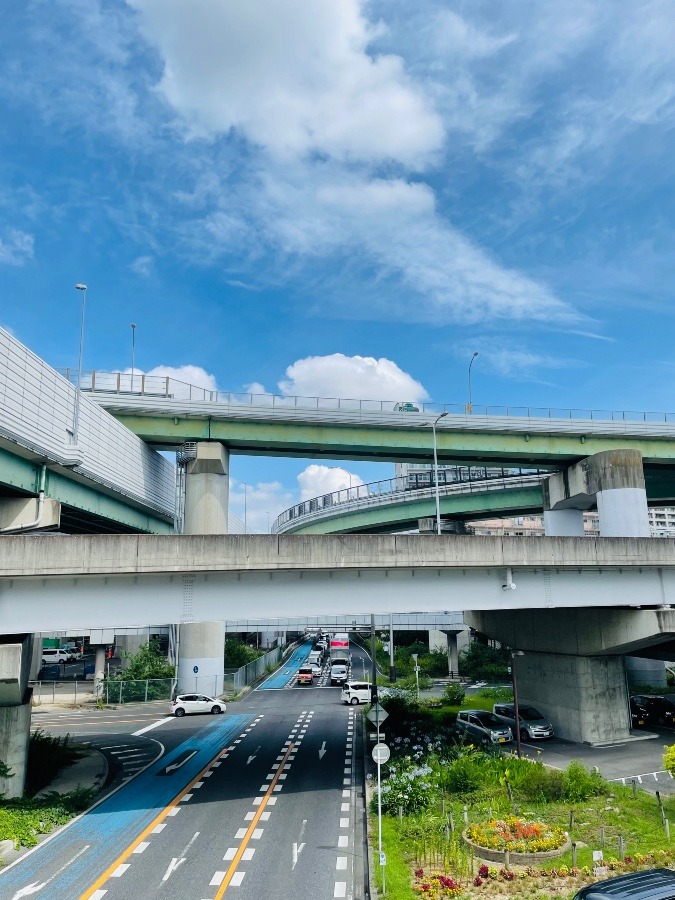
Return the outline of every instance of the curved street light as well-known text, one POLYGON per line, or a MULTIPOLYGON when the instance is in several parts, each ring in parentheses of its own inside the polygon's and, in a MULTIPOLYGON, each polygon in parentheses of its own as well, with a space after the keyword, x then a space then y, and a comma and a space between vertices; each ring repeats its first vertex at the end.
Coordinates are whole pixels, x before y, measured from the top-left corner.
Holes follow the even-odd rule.
POLYGON ((442 412, 432 424, 433 440, 434 466, 435 496, 436 519, 437 535, 441 535, 440 503, 439 492, 439 474, 437 452, 437 445, 436 428, 440 419, 448 415, 448 412, 442 412))
POLYGON ((471 379, 471 370, 473 363, 475 359, 478 355, 478 351, 474 351, 471 358, 468 369, 468 403, 466 407, 466 413, 471 415, 472 411, 472 402, 471 379))

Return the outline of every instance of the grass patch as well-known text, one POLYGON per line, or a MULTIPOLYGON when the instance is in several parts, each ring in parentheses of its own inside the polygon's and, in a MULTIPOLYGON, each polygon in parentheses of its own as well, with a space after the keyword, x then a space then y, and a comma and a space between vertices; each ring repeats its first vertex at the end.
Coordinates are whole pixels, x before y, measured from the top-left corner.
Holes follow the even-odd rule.
MULTIPOLYGON (((386 858, 386 866, 384 867, 386 896, 396 900, 419 900, 419 896, 412 888, 411 872, 408 857, 397 833, 397 823, 389 817, 383 817, 382 824, 382 843, 386 858)), ((373 851, 373 868, 375 882, 379 896, 383 891, 382 878, 383 868, 379 863, 377 847, 373 851)), ((375 817, 373 834, 377 845, 377 817, 375 817)))

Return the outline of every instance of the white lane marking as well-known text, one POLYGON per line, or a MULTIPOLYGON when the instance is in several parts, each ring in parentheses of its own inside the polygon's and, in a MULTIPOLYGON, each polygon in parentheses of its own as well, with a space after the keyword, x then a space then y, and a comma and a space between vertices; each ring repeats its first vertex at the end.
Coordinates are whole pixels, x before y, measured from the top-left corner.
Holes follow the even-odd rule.
POLYGON ((251 836, 253 840, 259 840, 261 837, 263 833, 264 829, 260 828, 261 829, 254 829, 252 836, 251 836))
POLYGON ((347 870, 347 856, 338 856, 336 862, 336 870, 347 870))
POLYGON ((162 882, 166 882, 170 877, 185 861, 185 856, 180 858, 172 858, 170 863, 162 879, 162 882))
POLYGON ((254 753, 255 754, 250 755, 247 760, 247 765, 249 765, 256 757, 261 748, 260 744, 256 749, 254 753))
POLYGON ((258 806, 261 805, 263 798, 264 797, 256 797, 255 799, 254 797, 253 804, 254 806, 258 806))
POLYGON ((151 833, 156 834, 161 833, 164 829, 166 827, 166 823, 159 823, 153 828, 151 833))
POLYGON ((349 818, 340 818, 340 828, 348 828, 349 826, 349 818))
POLYGON ((217 762, 212 763, 212 768, 215 768, 220 767, 221 763, 220 761, 215 761, 217 762))
POLYGON ((299 844, 295 842, 292 844, 293 850, 293 858, 292 869, 295 869, 300 854, 306 845, 304 842, 299 844))
POLYGON ((344 789, 343 790, 342 794, 343 798, 347 798, 351 796, 351 794, 350 790, 344 789))
POLYGON ((270 797, 268 801, 268 805, 271 806, 275 805, 277 801, 278 798, 274 797, 270 797))
POLYGON ((172 764, 167 766, 165 770, 167 774, 178 769, 188 762, 192 757, 196 755, 198 751, 194 750, 178 763, 172 764))
POLYGON ((193 795, 190 793, 186 793, 181 799, 181 801, 189 801, 192 797, 193 795))
POLYGON ((174 817, 172 816, 176 816, 179 812, 181 807, 177 806, 175 807, 169 811, 168 815, 174 817))
POLYGON ((135 854, 142 854, 149 845, 149 842, 144 841, 139 843, 132 852, 135 854))
POLYGON ((205 778, 211 777, 213 773, 212 771, 208 771, 204 773, 202 777, 205 778))
POLYGON ((226 874, 223 870, 222 872, 216 872, 210 882, 210 886, 219 886, 222 882, 226 874))
POLYGON ((341 806, 341 812, 349 812, 350 810, 350 803, 342 803, 341 806))
POLYGON ((235 839, 239 840, 243 838, 246 834, 247 829, 243 828, 239 828, 236 833, 235 835, 235 839))
POLYGON ((203 781, 198 781, 200 782, 196 782, 193 786, 193 789, 198 789, 202 787, 203 785, 203 781))
POLYGON ((280 792, 282 789, 283 785, 277 784, 273 789, 274 792, 280 792))
POLYGON ((260 820, 263 821, 268 821, 270 817, 271 813, 268 811, 266 811, 261 814, 260 820))
POLYGON ((346 882, 335 882, 334 894, 334 898, 342 898, 346 897, 346 890, 347 886, 346 882))
POLYGON ((288 776, 284 773, 279 776, 279 781, 285 780, 287 777, 288 776))
MULTIPOLYGON (((89 849, 91 845, 85 845, 78 853, 69 860, 48 879, 44 883, 34 882, 24 887, 14 894, 12 900, 19 900, 19 898, 26 896, 41 890, 45 887, 70 865, 89 849)), ((101 897, 107 892, 104 890, 101 897)))
POLYGON ((350 785, 351 783, 351 779, 349 778, 344 778, 343 781, 343 785, 350 785))
POLYGON ((226 852, 223 858, 224 861, 230 861, 234 859, 238 848, 230 847, 226 852))
POLYGON ((136 731, 132 733, 132 736, 139 736, 151 730, 158 727, 166 722, 171 719, 176 717, 170 716, 166 716, 166 717, 155 722, 136 731))
POLYGON ((249 861, 252 859, 255 852, 255 848, 248 848, 243 851, 242 857, 242 861, 249 861))
POLYGON ((347 848, 349 845, 349 836, 345 835, 340 835, 338 839, 338 848, 347 848))
POLYGON ((240 886, 244 878, 245 872, 235 872, 231 878, 230 885, 236 887, 240 886))
POLYGON ((91 900, 102 900, 102 899, 107 892, 107 889, 99 889, 92 895, 91 900))

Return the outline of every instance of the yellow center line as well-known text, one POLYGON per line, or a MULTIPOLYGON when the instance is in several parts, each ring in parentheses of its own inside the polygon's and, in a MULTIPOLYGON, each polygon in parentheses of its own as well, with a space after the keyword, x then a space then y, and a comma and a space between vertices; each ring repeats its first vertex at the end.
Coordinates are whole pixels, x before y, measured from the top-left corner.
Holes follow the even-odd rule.
POLYGON ((271 796, 278 781, 283 771, 285 764, 295 745, 291 743, 288 748, 270 785, 263 797, 260 805, 244 836, 238 849, 213 900, 221 900, 230 883, 238 865, 258 823, 266 805, 271 796))
POLYGON ((112 874, 134 851, 163 819, 179 804, 182 799, 204 775, 220 757, 223 751, 222 746, 217 753, 191 782, 184 788, 180 792, 151 822, 120 855, 84 893, 80 895, 79 900, 87 900, 110 878, 112 874))

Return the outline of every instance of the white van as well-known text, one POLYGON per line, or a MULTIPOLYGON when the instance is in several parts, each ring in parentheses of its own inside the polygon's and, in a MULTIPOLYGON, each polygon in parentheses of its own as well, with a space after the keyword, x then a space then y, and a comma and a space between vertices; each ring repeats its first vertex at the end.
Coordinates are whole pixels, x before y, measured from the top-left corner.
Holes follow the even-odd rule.
POLYGON ((61 648, 44 648, 42 651, 42 664, 44 665, 55 664, 69 661, 70 657, 69 652, 61 648))
POLYGON ((362 703, 371 703, 371 684, 366 682, 349 682, 344 684, 341 693, 341 699, 343 703, 355 705, 362 703))

